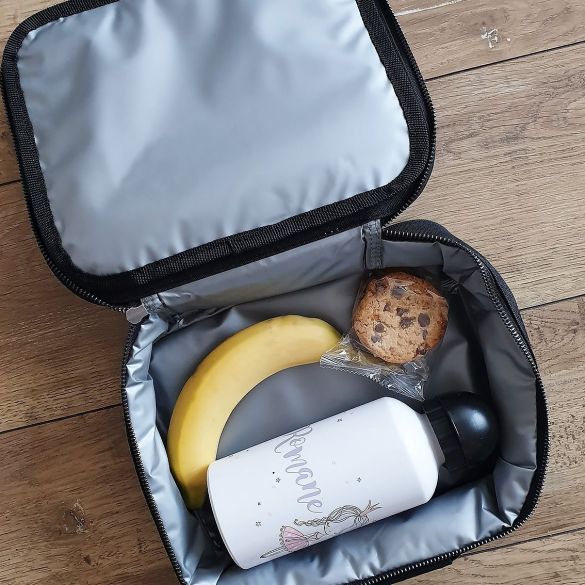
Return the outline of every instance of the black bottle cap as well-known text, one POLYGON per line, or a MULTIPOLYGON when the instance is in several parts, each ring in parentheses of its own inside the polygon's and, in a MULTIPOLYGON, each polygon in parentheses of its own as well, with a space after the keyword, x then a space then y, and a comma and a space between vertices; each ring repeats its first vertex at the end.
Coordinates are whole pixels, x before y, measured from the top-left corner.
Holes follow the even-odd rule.
POLYGON ((472 393, 456 393, 425 401, 423 408, 433 428, 445 457, 445 467, 452 472, 456 472, 474 467, 486 461, 493 453, 497 445, 499 437, 499 426, 495 413, 484 400, 472 393))

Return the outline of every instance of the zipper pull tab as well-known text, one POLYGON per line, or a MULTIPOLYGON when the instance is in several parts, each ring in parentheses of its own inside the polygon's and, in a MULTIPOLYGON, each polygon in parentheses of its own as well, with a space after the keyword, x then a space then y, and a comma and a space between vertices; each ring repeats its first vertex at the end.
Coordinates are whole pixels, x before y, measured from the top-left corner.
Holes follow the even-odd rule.
POLYGON ((126 310, 125 313, 126 318, 131 324, 136 325, 140 323, 143 319, 149 315, 149 313, 145 306, 142 303, 136 307, 132 307, 126 310))

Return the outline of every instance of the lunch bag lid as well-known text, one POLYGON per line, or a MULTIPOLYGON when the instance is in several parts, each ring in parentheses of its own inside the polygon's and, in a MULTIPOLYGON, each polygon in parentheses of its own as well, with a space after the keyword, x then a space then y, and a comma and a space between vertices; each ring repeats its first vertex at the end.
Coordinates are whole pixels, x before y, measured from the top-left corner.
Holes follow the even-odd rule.
POLYGON ((429 176, 434 152, 434 119, 427 90, 396 22, 384 0, 298 0, 284 3, 271 0, 119 0, 112 2, 69 2, 37 13, 18 27, 6 46, 2 66, 3 91, 33 225, 47 262, 62 282, 81 296, 98 303, 129 305, 147 295, 262 258, 380 218, 391 219, 415 199, 429 176))

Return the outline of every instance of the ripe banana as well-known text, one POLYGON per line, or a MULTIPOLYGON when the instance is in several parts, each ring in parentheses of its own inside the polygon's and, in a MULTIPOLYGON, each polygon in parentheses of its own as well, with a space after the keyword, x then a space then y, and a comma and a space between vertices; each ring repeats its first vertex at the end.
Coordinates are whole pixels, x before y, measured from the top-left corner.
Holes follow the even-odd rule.
POLYGON ((221 434, 230 414, 245 395, 263 380, 280 371, 294 366, 318 362, 322 354, 335 345, 340 337, 334 328, 322 320, 293 315, 267 320, 246 328, 223 342, 204 359, 182 389, 172 415, 167 440, 167 448, 172 471, 189 509, 199 508, 205 501, 207 485, 206 477, 208 466, 215 460, 221 434))

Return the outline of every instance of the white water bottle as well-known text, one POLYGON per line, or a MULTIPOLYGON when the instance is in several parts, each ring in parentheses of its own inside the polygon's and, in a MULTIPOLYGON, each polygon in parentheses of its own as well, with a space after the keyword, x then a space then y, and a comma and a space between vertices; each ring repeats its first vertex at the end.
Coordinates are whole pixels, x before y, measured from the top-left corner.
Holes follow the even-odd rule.
POLYGON ((436 490, 439 469, 444 463, 455 469, 482 461, 492 453, 497 439, 496 420, 486 405, 471 394, 459 394, 425 403, 425 414, 418 413, 398 400, 386 397, 326 419, 215 462, 208 469, 208 490, 214 517, 221 537, 233 561, 242 568, 249 568, 427 502, 436 490))

